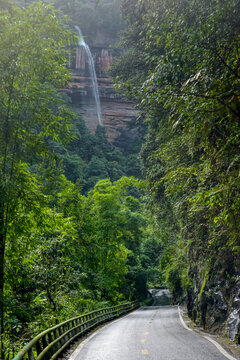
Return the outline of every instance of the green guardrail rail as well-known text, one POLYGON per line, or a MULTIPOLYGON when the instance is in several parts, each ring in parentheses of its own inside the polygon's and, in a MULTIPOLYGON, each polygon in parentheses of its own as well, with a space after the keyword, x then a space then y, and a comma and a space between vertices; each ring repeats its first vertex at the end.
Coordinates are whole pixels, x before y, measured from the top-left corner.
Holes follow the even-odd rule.
POLYGON ((38 335, 25 346, 23 348, 13 359, 14 360, 28 359, 29 360, 52 360, 57 359, 64 350, 69 346, 71 342, 96 326, 109 320, 116 318, 133 310, 139 307, 139 303, 135 301, 94 311, 68 320, 57 325, 42 332, 38 335))

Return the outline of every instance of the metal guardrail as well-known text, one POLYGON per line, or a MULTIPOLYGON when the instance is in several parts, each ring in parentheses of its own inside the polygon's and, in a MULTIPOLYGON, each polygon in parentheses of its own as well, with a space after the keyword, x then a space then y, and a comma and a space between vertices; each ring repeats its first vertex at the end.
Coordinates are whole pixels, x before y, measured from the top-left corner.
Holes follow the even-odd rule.
POLYGON ((61 323, 40 333, 23 348, 12 360, 20 360, 24 359, 33 360, 53 360, 58 358, 58 357, 71 342, 97 325, 120 316, 133 310, 139 306, 139 304, 136 300, 135 302, 127 303, 94 311, 71 319, 61 323))

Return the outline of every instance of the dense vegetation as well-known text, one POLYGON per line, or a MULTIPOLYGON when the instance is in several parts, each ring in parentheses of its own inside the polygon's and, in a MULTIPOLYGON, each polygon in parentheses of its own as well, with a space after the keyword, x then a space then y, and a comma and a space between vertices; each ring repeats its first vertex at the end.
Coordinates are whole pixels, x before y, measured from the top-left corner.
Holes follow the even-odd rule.
POLYGON ((139 175, 139 165, 135 159, 140 144, 134 143, 123 153, 113 147, 107 140, 104 128, 99 127, 94 135, 90 134, 82 120, 68 108, 65 95, 59 89, 66 87, 71 75, 67 66, 69 44, 78 43, 63 16, 51 7, 41 3, 18 7, 7 1, 1 0, 0 23, 1 32, 0 67, 1 86, 0 99, 0 305, 1 328, 0 332, 1 358, 7 358, 21 346, 40 331, 62 320, 92 309, 130 299, 146 297, 146 281, 157 281, 158 261, 152 259, 158 250, 159 245, 151 228, 143 203, 144 184, 131 175, 139 175))
POLYGON ((73 138, 66 146, 52 141, 49 145, 55 152, 58 167, 62 168, 67 178, 73 182, 79 181, 82 186, 82 192, 85 194, 94 187, 98 180, 108 178, 112 181, 116 181, 123 176, 133 176, 139 178, 141 177, 140 161, 138 157, 141 146, 141 138, 137 137, 129 142, 128 147, 122 150, 116 148, 108 141, 104 127, 99 126, 96 130, 95 134, 91 134, 87 128, 83 120, 75 116, 71 131, 73 138))
MULTIPOLYGON (((122 21, 118 2, 114 0, 76 0, 72 1, 60 0, 47 0, 43 2, 54 6, 55 8, 61 11, 63 15, 68 16, 69 24, 72 28, 76 25, 80 26, 84 34, 87 38, 87 43, 91 43, 96 39, 96 34, 100 31, 113 38, 113 39, 118 37, 118 33, 124 26, 122 21)), ((34 0, 15 0, 14 2, 25 9, 30 4, 37 2, 34 0)))
MULTIPOLYGON (((65 95, 57 90, 65 88, 72 75, 67 67, 68 51, 78 43, 71 30, 78 23, 90 40, 99 29, 109 30, 115 36, 122 26, 116 3, 109 0, 71 1, 55 0, 50 2, 69 16, 68 20, 51 6, 29 0, 16 0, 14 5, 8 0, 0 0, 0 79, 0 319, 0 358, 6 358, 41 330, 57 322, 85 311, 127 299, 144 298, 148 285, 168 284, 172 291, 174 302, 187 301, 189 314, 205 326, 217 328, 226 321, 239 295, 240 250, 239 235, 240 198, 239 193, 239 120, 240 116, 239 91, 239 2, 235 0, 219 0, 198 2, 194 0, 119 0, 126 27, 121 40, 125 52, 111 67, 117 88, 123 95, 136 102, 142 114, 139 120, 148 131, 141 153, 145 182, 140 180, 140 167, 137 156, 141 144, 133 143, 123 153, 109 144, 104 129, 99 126, 94 136, 87 130, 83 121, 69 109, 65 95)), ((239 328, 234 328, 233 336, 239 343, 239 328)))
MULTIPOLYGON (((239 162, 240 111, 239 92, 240 69, 239 64, 239 19, 240 3, 236 0, 225 1, 165 0, 158 1, 144 0, 121 0, 122 12, 127 24, 121 43, 126 50, 123 56, 113 65, 112 73, 115 77, 117 88, 126 96, 135 100, 145 116, 148 127, 148 134, 141 153, 150 196, 149 205, 157 218, 160 229, 160 240, 165 249, 161 254, 160 265, 172 290, 175 301, 187 298, 189 314, 206 326, 219 327, 230 313, 235 300, 239 295, 240 248, 239 235, 240 231, 239 162)), ((232 337, 239 341, 239 326, 232 337)))

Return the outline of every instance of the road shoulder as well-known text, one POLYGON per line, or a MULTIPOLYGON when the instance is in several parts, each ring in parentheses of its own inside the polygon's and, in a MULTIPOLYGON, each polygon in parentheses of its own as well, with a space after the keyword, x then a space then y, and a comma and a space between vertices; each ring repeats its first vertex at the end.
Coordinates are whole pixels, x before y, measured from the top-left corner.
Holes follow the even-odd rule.
POLYGON ((225 350, 232 356, 237 360, 240 360, 240 345, 237 345, 227 338, 214 334, 207 332, 202 328, 195 324, 188 316, 186 307, 182 306, 179 306, 179 311, 184 323, 189 329, 198 333, 209 340, 210 341, 212 340, 218 343, 225 350))

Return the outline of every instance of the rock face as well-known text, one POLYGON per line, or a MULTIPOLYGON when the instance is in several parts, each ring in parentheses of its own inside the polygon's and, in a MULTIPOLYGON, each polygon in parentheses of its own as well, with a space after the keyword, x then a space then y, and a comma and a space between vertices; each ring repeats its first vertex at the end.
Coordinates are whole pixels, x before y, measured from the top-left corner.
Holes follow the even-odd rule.
MULTIPOLYGON (((123 137, 124 133, 128 139, 137 136, 135 131, 131 131, 127 128, 131 122, 136 119, 137 112, 132 103, 121 98, 115 91, 112 79, 106 72, 112 62, 114 57, 119 55, 118 54, 117 50, 103 45, 103 36, 98 35, 97 40, 100 45, 91 47, 91 52, 93 56, 96 70, 101 107, 102 121, 109 139, 111 143, 123 144, 125 141, 118 141, 118 137, 123 137)), ((83 47, 78 47, 76 53, 76 58, 74 64, 70 64, 73 69, 72 81, 69 84, 69 88, 67 92, 71 99, 73 110, 78 113, 81 114, 91 132, 95 132, 98 122, 91 78, 90 77, 87 57, 83 47)))
POLYGON ((231 340, 235 340, 239 345, 240 343, 240 277, 236 280, 236 285, 233 292, 233 297, 231 303, 231 311, 227 319, 227 323, 229 336, 231 340))
POLYGON ((193 320, 202 326, 207 330, 217 332, 223 335, 227 335, 232 340, 239 344, 240 342, 240 277, 235 274, 235 266, 228 266, 232 263, 230 260, 225 263, 223 260, 221 267, 215 266, 211 267, 211 268, 204 280, 202 269, 200 269, 199 265, 192 269, 191 275, 193 282, 193 286, 189 290, 187 295, 188 303, 188 311, 193 320))
POLYGON ((148 291, 151 293, 151 294, 153 298, 153 302, 152 306, 160 306, 171 305, 171 294, 169 290, 167 289, 152 289, 148 291))

